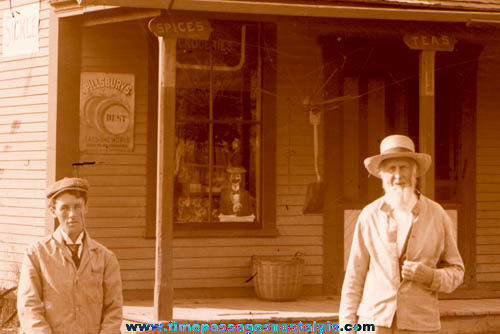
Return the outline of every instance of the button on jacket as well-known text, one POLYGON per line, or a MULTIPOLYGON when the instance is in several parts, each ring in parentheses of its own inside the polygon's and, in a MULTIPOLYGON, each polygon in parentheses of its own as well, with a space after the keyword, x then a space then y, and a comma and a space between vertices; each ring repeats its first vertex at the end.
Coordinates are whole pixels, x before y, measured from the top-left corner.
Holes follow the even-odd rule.
POLYGON ((398 329, 431 331, 440 329, 440 317, 438 299, 438 292, 450 293, 463 282, 464 266, 459 253, 451 220, 440 205, 421 194, 413 212, 415 216, 408 240, 406 255, 407 261, 419 261, 433 269, 433 280, 430 286, 416 281, 400 280, 400 267, 395 238, 390 232, 390 211, 386 210, 383 196, 362 209, 355 228, 350 256, 346 270, 342 293, 339 318, 341 324, 356 324, 359 317, 370 321, 377 326, 391 327, 395 313, 398 329))
POLYGON ((86 334, 101 333, 119 333, 122 320, 122 287, 118 262, 115 255, 99 243, 91 239, 89 234, 85 232, 83 251, 78 269, 73 262, 70 250, 66 247, 59 227, 52 235, 47 237, 27 248, 23 262, 18 290, 18 311, 23 333, 82 333, 86 334))

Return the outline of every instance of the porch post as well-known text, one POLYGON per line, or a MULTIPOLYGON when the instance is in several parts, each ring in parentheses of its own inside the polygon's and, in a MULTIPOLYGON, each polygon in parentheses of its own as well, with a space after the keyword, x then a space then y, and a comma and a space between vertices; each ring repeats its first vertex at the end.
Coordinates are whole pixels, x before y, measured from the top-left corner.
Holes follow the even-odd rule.
POLYGON ((421 191, 429 198, 434 199, 435 195, 435 59, 436 51, 453 51, 456 40, 452 36, 441 34, 437 34, 422 32, 422 33, 410 34, 404 35, 404 41, 410 49, 420 50, 419 73, 419 151, 431 155, 433 162, 429 170, 421 179, 421 191))
POLYGON ((156 322, 169 321, 173 316, 173 279, 172 270, 173 240, 172 236, 173 232, 173 167, 175 144, 175 92, 176 70, 176 38, 167 38, 159 36, 159 71, 158 114, 158 147, 157 184, 156 239, 154 302, 154 318, 156 322))
POLYGON ((433 158, 433 162, 425 175, 421 177, 421 189, 423 194, 433 200, 435 196, 435 74, 435 50, 423 50, 420 52, 419 71, 419 151, 428 154, 433 158))
POLYGON ((173 276, 172 272, 174 204, 174 163, 176 146, 175 141, 175 113, 176 107, 175 98, 177 59, 176 50, 178 38, 192 38, 205 40, 209 39, 212 29, 208 20, 184 18, 164 13, 164 15, 153 18, 148 25, 150 31, 158 37, 159 43, 159 62, 158 127, 157 204, 156 219, 156 251, 154 305, 154 317, 156 322, 167 322, 173 318, 173 276))

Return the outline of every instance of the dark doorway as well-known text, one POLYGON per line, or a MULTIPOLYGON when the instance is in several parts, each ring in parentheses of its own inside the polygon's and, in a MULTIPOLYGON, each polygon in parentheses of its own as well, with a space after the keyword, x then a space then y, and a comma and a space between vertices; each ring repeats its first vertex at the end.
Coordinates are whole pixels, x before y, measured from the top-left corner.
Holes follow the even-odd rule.
MULTIPOLYGON (((326 131, 325 148, 338 145, 333 154, 325 155, 325 168, 328 185, 327 198, 328 207, 325 213, 325 241, 335 239, 337 244, 325 243, 325 280, 326 292, 339 292, 343 281, 344 256, 350 247, 349 233, 353 231, 357 211, 383 194, 380 180, 368 174, 362 162, 365 158, 379 153, 379 143, 388 134, 405 134, 412 138, 418 152, 419 132, 419 51, 409 50, 402 40, 380 40, 335 36, 320 38, 325 64, 325 78, 335 71, 339 74, 328 83, 325 99, 341 96, 352 96, 336 108, 324 111, 326 126, 333 131, 326 131)), ((458 43, 454 52, 437 52, 436 59, 435 108, 436 112, 435 155, 433 162, 436 166, 436 200, 457 217, 457 228, 459 247, 467 269, 465 284, 471 284, 474 280, 474 253, 475 181, 473 172, 475 163, 475 133, 476 67, 479 48, 458 43)))

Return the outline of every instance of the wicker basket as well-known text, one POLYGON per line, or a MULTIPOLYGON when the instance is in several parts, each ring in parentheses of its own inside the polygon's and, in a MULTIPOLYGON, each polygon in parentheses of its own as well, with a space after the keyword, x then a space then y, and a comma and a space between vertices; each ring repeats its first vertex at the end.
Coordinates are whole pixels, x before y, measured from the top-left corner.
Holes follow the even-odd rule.
POLYGON ((276 301, 286 301, 295 300, 299 295, 301 291, 303 278, 303 272, 304 260, 297 255, 292 258, 252 256, 254 279, 254 285, 255 291, 258 297, 265 300, 276 301))

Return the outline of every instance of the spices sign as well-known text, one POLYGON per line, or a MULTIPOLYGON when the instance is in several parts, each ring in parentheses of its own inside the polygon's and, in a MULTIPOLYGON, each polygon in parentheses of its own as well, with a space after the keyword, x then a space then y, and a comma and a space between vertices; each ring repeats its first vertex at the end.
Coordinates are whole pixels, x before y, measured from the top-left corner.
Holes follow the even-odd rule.
POLYGON ((134 124, 135 94, 135 74, 100 73, 96 72, 83 72, 81 76, 80 101, 80 150, 84 152, 124 152, 133 150, 134 142, 133 132, 134 124))
POLYGON ((33 54, 39 52, 39 3, 3 10, 3 17, 2 42, 2 56, 15 56, 27 54, 33 54))
POLYGON ((149 23, 149 29, 157 36, 161 36, 169 38, 194 38, 204 40, 208 40, 212 29, 208 20, 198 19, 185 19, 168 16, 160 16, 152 19, 149 23))

